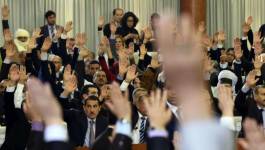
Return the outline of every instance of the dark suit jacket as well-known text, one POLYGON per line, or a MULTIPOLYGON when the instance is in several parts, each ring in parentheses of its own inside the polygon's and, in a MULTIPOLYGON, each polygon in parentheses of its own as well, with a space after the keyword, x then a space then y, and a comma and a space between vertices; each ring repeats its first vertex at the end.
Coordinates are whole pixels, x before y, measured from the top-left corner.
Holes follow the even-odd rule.
MULTIPOLYGON (((88 121, 86 116, 84 112, 72 109, 70 110, 64 110, 64 119, 67 123, 68 131, 70 139, 70 142, 75 146, 83 146, 84 144, 86 134, 88 127, 88 121)), ((108 123, 107 118, 104 117, 99 115, 96 119, 96 126, 95 137, 96 137, 102 133, 107 127, 108 123)))
POLYGON ((22 110, 20 109, 15 108, 14 101, 14 92, 5 92, 4 95, 4 100, 5 104, 4 104, 6 120, 6 129, 5 142, 1 148, 1 150, 24 150, 26 146, 30 131, 30 125, 25 117, 25 116, 22 110))
MULTIPOLYGON (((249 96, 247 99, 247 96, 250 92, 248 94, 244 93, 240 90, 240 91, 237 96, 235 102, 235 108, 238 114, 242 116, 242 122, 248 117, 253 119, 256 120, 259 125, 262 125, 263 123, 262 113, 257 106, 256 102, 251 98, 249 96)), ((244 137, 244 130, 243 127, 239 134, 239 137, 244 137)))
POLYGON ((150 150, 170 150, 171 141, 170 143, 168 139, 168 138, 159 137, 155 137, 153 138, 149 138, 147 141, 147 149, 150 150))
POLYGON ((43 150, 44 148, 43 132, 41 131, 31 131, 28 141, 27 148, 26 146, 27 150, 43 150))

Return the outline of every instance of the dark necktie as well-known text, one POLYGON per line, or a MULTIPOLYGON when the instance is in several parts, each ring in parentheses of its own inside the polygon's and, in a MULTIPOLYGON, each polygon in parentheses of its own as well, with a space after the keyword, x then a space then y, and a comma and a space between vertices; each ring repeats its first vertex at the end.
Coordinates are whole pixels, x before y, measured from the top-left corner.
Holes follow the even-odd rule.
POLYGON ((89 138, 89 147, 91 147, 95 139, 94 128, 93 129, 94 125, 94 121, 92 120, 88 123, 90 123, 90 127, 89 138))
POLYGON ((140 128, 139 133, 140 131, 140 138, 139 143, 144 143, 145 141, 145 121, 146 121, 145 117, 141 117, 141 121, 140 128))

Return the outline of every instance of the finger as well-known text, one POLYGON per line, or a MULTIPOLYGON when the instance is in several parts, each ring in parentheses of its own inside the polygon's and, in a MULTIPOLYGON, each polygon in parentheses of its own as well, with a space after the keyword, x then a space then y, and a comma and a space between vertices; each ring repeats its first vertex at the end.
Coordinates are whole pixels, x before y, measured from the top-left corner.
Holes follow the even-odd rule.
POLYGON ((249 145, 247 141, 244 139, 238 139, 238 142, 240 146, 242 146, 243 149, 248 150, 249 149, 249 145))

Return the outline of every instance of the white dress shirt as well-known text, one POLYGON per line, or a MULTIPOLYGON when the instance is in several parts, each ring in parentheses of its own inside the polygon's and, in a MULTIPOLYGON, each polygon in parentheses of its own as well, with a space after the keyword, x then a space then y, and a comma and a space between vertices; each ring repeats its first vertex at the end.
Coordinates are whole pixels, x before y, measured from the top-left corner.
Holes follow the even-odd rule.
POLYGON ((169 108, 178 120, 179 119, 182 117, 178 115, 180 114, 178 113, 179 109, 177 106, 170 104, 167 100, 167 104, 169 108))
POLYGON ((138 117, 139 115, 138 121, 132 132, 132 138, 133 144, 139 144, 140 140, 140 128, 142 120, 141 118, 144 117, 145 119, 145 127, 146 125, 147 117, 142 115, 139 111, 138 113, 138 117))

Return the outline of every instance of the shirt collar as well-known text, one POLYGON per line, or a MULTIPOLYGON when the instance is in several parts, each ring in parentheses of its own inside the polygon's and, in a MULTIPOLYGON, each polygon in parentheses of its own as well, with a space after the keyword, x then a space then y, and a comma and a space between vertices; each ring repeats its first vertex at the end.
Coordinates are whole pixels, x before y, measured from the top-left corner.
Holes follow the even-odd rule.
POLYGON ((178 111, 178 107, 174 105, 173 105, 167 101, 167 104, 172 111, 174 112, 178 111))

